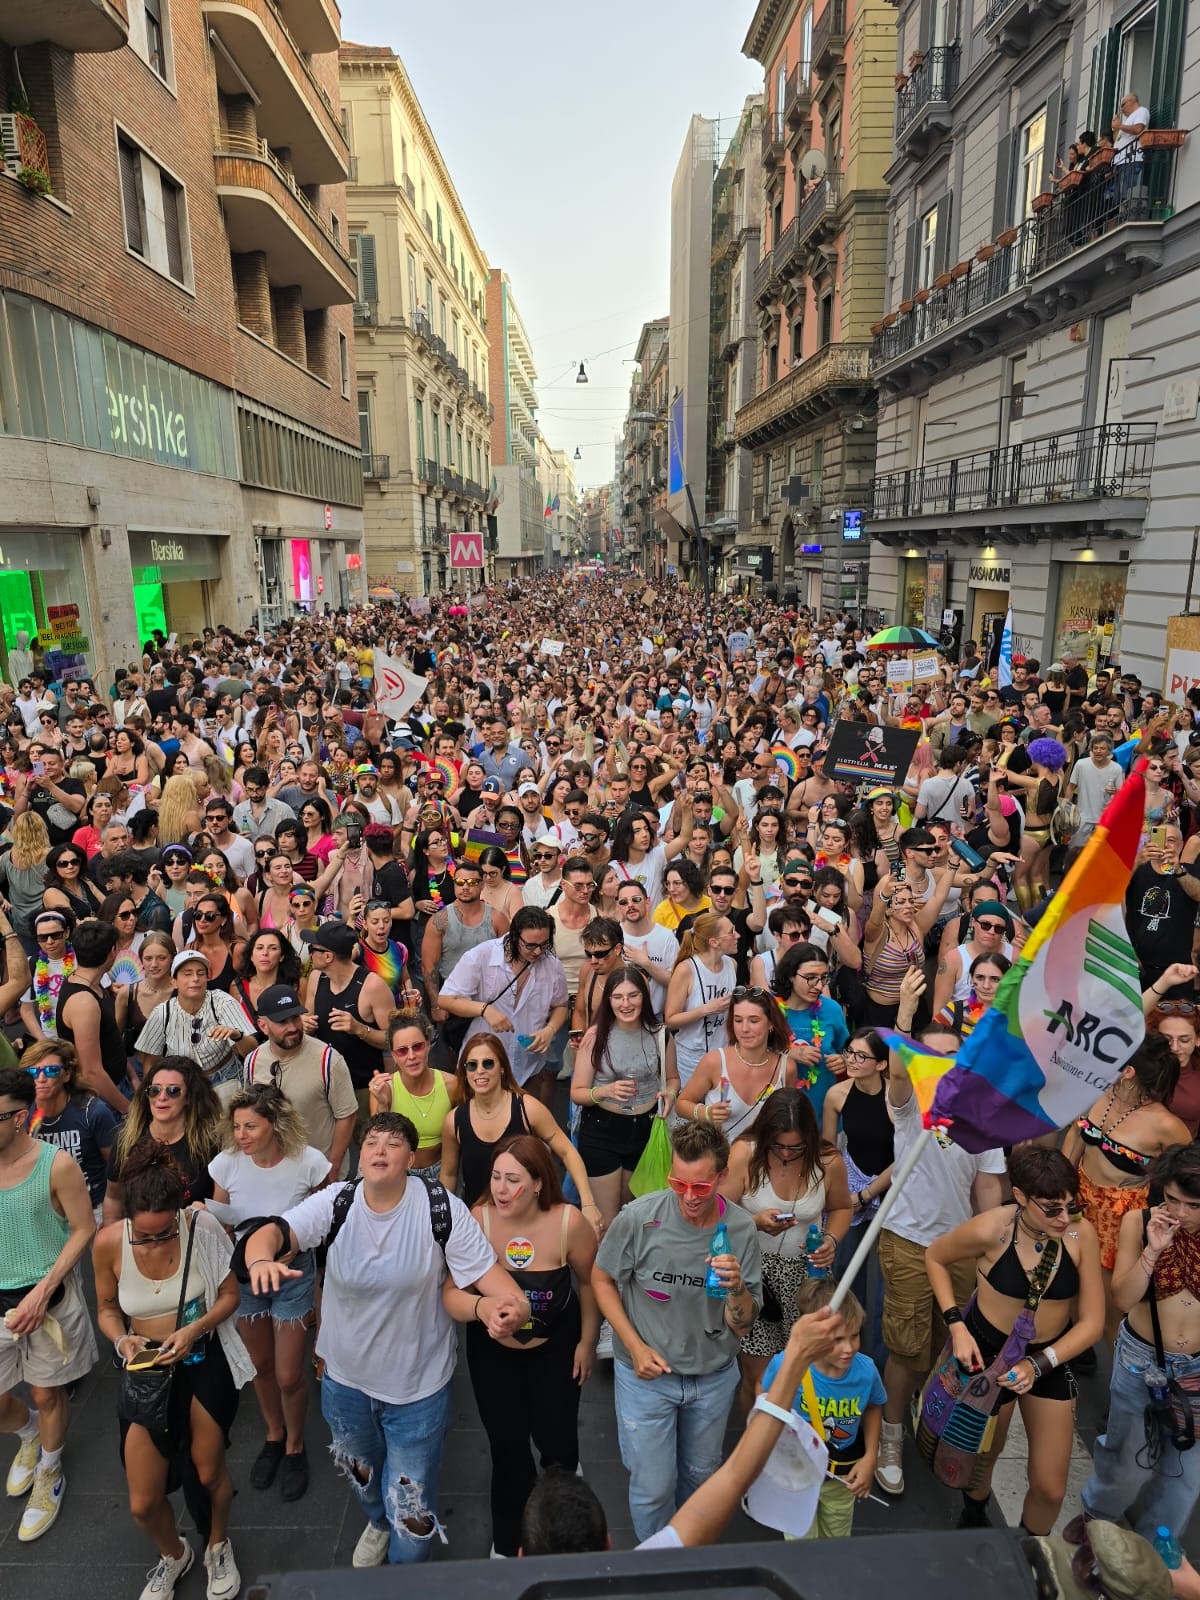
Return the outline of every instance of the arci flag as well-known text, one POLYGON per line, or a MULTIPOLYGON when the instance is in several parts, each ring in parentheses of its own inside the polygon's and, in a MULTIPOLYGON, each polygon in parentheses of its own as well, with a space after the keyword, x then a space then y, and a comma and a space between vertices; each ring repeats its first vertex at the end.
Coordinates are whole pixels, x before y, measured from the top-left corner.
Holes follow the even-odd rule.
POLYGON ((1141 772, 1129 776, 1111 800, 1083 851, 997 990, 993 1007, 983 1015, 934 1093, 931 1119, 948 1125, 953 1142, 974 1153, 1035 1138, 1069 1125, 1113 1082, 1145 1035, 1138 966, 1124 923, 1123 902, 1139 845, 1146 802, 1141 772))
POLYGON ((378 711, 387 718, 398 721, 404 718, 429 687, 427 680, 408 671, 401 662, 390 656, 383 649, 375 648, 374 655, 375 700, 378 711))
POLYGON ((1013 618, 1011 604, 1007 612, 1001 636, 997 670, 997 680, 999 688, 1011 687, 1013 680, 1012 670, 1013 650, 1013 618))

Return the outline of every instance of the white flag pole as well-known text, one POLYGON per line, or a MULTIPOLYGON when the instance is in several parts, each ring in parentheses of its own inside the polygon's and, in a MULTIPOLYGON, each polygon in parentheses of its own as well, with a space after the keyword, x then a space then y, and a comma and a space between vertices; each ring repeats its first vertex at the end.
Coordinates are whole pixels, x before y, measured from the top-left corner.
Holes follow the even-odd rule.
POLYGON ((829 1308, 836 1312, 849 1293, 856 1277, 864 1265, 900 1190, 912 1172, 933 1135, 933 1129, 923 1128, 896 1170, 892 1182, 875 1215, 865 1230, 862 1238, 836 1289, 829 1308))

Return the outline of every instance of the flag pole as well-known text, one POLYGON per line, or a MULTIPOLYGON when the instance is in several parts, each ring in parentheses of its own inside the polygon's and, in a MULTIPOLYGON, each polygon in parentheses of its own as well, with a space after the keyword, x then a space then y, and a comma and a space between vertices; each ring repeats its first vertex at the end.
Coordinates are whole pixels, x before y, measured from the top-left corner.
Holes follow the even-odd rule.
POLYGON ((900 1190, 912 1172, 933 1135, 932 1128, 923 1128, 894 1173, 893 1180, 876 1213, 867 1227, 849 1264, 836 1289, 830 1304, 831 1311, 837 1311, 849 1293, 858 1274, 864 1265, 900 1190))

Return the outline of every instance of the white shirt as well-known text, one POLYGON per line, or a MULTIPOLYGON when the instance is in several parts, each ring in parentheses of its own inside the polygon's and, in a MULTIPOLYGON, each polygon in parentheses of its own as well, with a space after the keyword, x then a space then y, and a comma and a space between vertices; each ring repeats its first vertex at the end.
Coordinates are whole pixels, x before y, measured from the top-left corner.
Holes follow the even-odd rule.
MULTIPOLYGON (((564 967, 556 955, 548 954, 536 958, 525 977, 513 983, 514 974, 504 954, 504 939, 495 938, 470 949, 461 957, 441 988, 442 996, 466 997, 493 1005, 511 1019, 514 1028, 504 1039, 515 1077, 521 1085, 547 1066, 547 1054, 534 1055, 518 1042, 518 1035, 533 1035, 545 1026, 553 1009, 568 1004, 569 996, 564 967)), ((464 1042, 468 1042, 476 1033, 493 1031, 488 1023, 478 1016, 472 1019, 464 1042)))
POLYGON ((538 872, 531 875, 522 887, 522 895, 524 904, 544 909, 557 897, 561 900, 561 872, 548 884, 542 873, 538 872))
MULTIPOLYGON (((428 1191, 421 1179, 410 1177, 399 1205, 382 1214, 369 1209, 360 1186, 328 1258, 317 1351, 334 1381, 390 1405, 408 1405, 433 1395, 448 1383, 456 1366, 456 1327, 441 1303, 441 1287, 448 1271, 460 1289, 475 1283, 497 1261, 494 1253, 467 1207, 454 1194, 448 1197, 453 1222, 444 1257, 433 1233, 428 1191)), ((311 1249, 328 1235, 339 1185, 332 1185, 307 1198, 284 1215, 301 1249, 311 1249)))
MULTIPOLYGON (((672 969, 679 954, 679 945, 673 932, 659 924, 652 924, 649 932, 641 935, 633 935, 626 924, 621 923, 625 948, 635 947, 644 950, 649 960, 661 967, 672 969)), ((660 983, 648 974, 642 973, 647 979, 655 1012, 661 1017, 665 1003, 666 985, 660 983)))
MULTIPOLYGON (((1114 147, 1115 151, 1114 164, 1137 163, 1143 161, 1143 153, 1139 141, 1139 135, 1122 130, 1114 137, 1114 147)), ((1139 104, 1128 116, 1121 110, 1120 115, 1122 124, 1140 124, 1143 130, 1150 127, 1151 116, 1147 108, 1139 104)))
POLYGON ((254 1217, 281 1215, 302 1200, 322 1183, 331 1171, 328 1158, 313 1146, 306 1146, 299 1154, 281 1159, 270 1167, 258 1166, 252 1157, 237 1149, 220 1151, 209 1164, 210 1177, 229 1195, 228 1205, 211 1200, 206 1202, 207 1209, 223 1223, 232 1226, 254 1217))
MULTIPOLYGON (((218 843, 217 847, 225 856, 240 882, 244 884, 254 872, 256 866, 253 842, 244 835, 231 833, 223 844, 218 843)), ((230 798, 229 805, 232 812, 234 803, 230 798)))
MULTIPOLYGON (((1001 1149, 974 1156, 953 1144, 943 1146, 934 1139, 929 1142, 906 1182, 900 1187, 885 1223, 885 1230, 925 1247, 971 1218, 971 1188, 977 1173, 1001 1175, 1007 1170, 1001 1149)), ((886 1105, 894 1125, 895 1158, 898 1165, 923 1131, 922 1116, 914 1094, 904 1106, 886 1105)))

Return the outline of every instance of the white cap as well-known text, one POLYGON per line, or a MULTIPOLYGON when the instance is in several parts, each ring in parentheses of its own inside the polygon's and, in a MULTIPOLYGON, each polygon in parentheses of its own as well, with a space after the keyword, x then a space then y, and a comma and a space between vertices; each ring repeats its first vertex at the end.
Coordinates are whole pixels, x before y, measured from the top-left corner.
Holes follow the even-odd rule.
POLYGON ((537 784, 530 781, 525 781, 519 786, 517 792, 519 797, 528 793, 538 794, 540 796, 541 792, 537 784))
POLYGON ((177 954, 173 959, 171 966, 171 974, 172 978, 186 964, 197 961, 203 963, 207 972, 208 968, 207 959, 202 952, 194 949, 185 949, 177 954))

